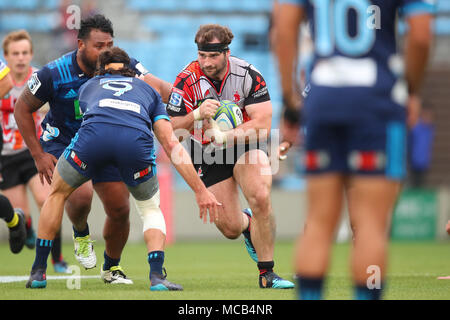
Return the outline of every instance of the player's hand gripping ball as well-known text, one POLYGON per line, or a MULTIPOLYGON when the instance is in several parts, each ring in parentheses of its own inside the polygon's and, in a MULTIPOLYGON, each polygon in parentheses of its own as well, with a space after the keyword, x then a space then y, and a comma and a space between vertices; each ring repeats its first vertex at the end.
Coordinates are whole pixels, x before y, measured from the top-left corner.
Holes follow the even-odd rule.
POLYGON ((241 109, 234 103, 230 101, 226 100, 221 100, 221 105, 217 110, 217 111, 213 118, 215 120, 221 131, 227 131, 235 128, 243 123, 243 115, 241 109))

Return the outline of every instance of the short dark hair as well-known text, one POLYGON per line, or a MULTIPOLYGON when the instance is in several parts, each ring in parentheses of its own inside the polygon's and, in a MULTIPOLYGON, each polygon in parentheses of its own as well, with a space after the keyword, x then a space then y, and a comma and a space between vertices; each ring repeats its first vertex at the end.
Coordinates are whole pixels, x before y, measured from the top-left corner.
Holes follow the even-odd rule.
POLYGON ((130 59, 127 53, 123 50, 117 47, 113 47, 108 49, 107 49, 100 54, 98 60, 97 69, 94 75, 103 75, 107 73, 112 74, 118 74, 127 77, 133 77, 137 74, 134 70, 129 67, 130 59), (111 63, 123 63, 124 67, 118 70, 112 69, 105 69, 105 66, 111 63))
POLYGON ((103 32, 108 33, 114 38, 114 33, 112 23, 110 20, 103 15, 97 14, 82 20, 80 26, 78 34, 78 39, 84 40, 88 38, 92 29, 97 29, 103 32))

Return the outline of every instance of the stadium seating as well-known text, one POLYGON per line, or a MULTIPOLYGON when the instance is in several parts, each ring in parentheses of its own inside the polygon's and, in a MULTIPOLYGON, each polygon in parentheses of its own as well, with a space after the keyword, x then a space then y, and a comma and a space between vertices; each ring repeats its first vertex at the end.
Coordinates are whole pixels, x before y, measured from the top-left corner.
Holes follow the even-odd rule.
POLYGON ((0 10, 5 10, 9 9, 16 10, 23 10, 30 11, 35 10, 38 8, 39 2, 38 0, 26 0, 14 1, 0 0, 0 10))
POLYGON ((131 0, 126 2, 129 9, 140 11, 151 11, 155 12, 160 11, 173 11, 181 12, 179 11, 202 12, 221 12, 225 13, 232 12, 247 12, 270 11, 272 4, 272 0, 222 0, 218 1, 204 0, 131 0))

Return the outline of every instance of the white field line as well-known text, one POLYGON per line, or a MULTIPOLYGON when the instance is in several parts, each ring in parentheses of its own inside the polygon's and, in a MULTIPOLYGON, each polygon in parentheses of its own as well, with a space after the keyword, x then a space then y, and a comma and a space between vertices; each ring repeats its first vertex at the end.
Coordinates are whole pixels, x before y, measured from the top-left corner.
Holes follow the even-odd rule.
MULTIPOLYGON (((77 276, 69 275, 53 276, 49 275, 51 276, 47 276, 47 280, 56 280, 77 279, 87 279, 100 278, 100 276, 77 276)), ((29 276, 0 276, 0 283, 7 283, 16 282, 27 281, 29 278, 29 276)))

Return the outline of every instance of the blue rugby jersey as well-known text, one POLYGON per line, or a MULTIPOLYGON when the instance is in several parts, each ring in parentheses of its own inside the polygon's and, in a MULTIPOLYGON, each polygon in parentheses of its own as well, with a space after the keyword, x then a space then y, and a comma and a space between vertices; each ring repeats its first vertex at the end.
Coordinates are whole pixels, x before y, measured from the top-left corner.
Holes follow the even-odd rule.
MULTIPOLYGON (((65 55, 49 63, 37 72, 33 74, 28 82, 28 86, 32 94, 37 98, 43 102, 49 102, 50 109, 42 123, 43 133, 41 136, 41 142, 46 152, 46 145, 53 142, 68 145, 80 127, 83 115, 85 109, 80 105, 78 97, 79 89, 90 78, 83 73, 76 60, 77 50, 65 54, 65 55)), ((140 75, 149 72, 135 59, 131 58, 130 66, 140 75)))
POLYGON ((289 3, 298 5, 304 8, 308 18, 314 45, 314 51, 308 96, 305 100, 305 111, 308 119, 319 117, 326 121, 346 119, 350 121, 362 116, 380 116, 401 119, 405 116, 404 107, 407 97, 407 86, 403 76, 403 62, 397 51, 396 34, 396 22, 398 14, 403 17, 419 14, 435 12, 434 0, 280 0, 280 3, 289 3))
POLYGON ((83 118, 82 127, 93 123, 107 123, 130 127, 145 132, 153 139, 152 124, 161 119, 170 120, 165 107, 159 94, 150 86, 143 81, 137 78, 106 74, 102 76, 97 76, 91 79, 80 88, 80 105, 85 111, 83 118))

